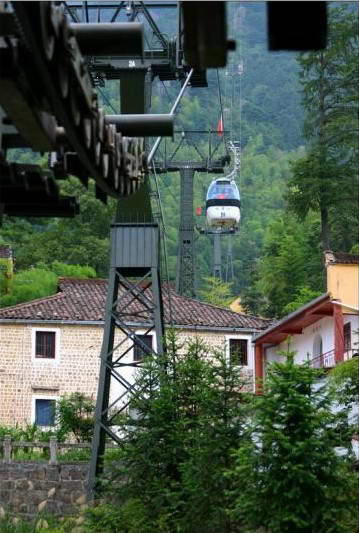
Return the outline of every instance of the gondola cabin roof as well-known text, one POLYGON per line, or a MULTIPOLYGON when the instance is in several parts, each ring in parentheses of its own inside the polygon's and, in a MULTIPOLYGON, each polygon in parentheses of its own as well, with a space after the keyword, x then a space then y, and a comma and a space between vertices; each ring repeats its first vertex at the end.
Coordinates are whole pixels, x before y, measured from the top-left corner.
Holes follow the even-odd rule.
POLYGON ((211 183, 208 189, 207 196, 207 200, 220 199, 240 199, 239 191, 237 186, 234 180, 230 180, 225 178, 218 178, 211 183))

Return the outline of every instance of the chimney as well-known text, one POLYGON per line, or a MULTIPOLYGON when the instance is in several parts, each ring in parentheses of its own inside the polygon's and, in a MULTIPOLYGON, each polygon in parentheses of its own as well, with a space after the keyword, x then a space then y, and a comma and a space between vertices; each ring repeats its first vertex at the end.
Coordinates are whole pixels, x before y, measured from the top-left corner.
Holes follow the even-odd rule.
POLYGON ((0 295, 9 294, 11 291, 13 279, 13 256, 11 247, 8 245, 0 245, 0 295))
POLYGON ((324 253, 325 263, 326 268, 329 264, 332 264, 336 262, 335 256, 333 252, 330 250, 326 250, 324 253))

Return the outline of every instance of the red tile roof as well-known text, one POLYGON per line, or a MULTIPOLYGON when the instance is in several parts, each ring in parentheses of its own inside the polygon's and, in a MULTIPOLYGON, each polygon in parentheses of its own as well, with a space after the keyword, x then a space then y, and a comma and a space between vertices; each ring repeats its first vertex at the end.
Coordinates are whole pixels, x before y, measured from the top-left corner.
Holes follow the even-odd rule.
POLYGON ((331 264, 359 264, 359 255, 357 254, 353 254, 342 252, 333 252, 329 250, 325 252, 325 261, 326 265, 331 264))
MULTIPOLYGON (((84 321, 88 322, 104 320, 104 313, 107 289, 107 280, 99 279, 86 279, 86 280, 62 278, 59 284, 59 292, 55 295, 0 309, 0 320, 35 320, 84 321)), ((169 311, 171 302, 173 321, 175 325, 194 327, 255 329, 260 330, 267 328, 271 322, 267 319, 234 312, 228 309, 215 306, 177 295, 171 287, 163 286, 163 297, 165 321, 168 325, 171 321, 169 311)), ((146 320, 132 314, 142 310, 138 304, 133 302, 127 306, 125 300, 121 300, 125 305, 127 315, 126 319, 130 322, 146 322, 146 320)), ((150 295, 150 290, 146 288, 146 294, 150 295)))

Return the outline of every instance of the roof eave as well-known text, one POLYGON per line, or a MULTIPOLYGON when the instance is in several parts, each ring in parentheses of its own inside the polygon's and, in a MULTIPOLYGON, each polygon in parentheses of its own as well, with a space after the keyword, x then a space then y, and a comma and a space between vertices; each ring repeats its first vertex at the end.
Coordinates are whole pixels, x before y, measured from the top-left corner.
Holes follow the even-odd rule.
POLYGON ((273 325, 257 335, 254 339, 254 343, 265 337, 269 334, 279 330, 282 326, 292 321, 304 313, 317 305, 326 301, 331 301, 331 297, 330 293, 325 293, 312 300, 298 309, 287 315, 273 325))
MULTIPOLYGON (((0 324, 11 324, 15 323, 22 324, 54 324, 88 326, 104 326, 104 320, 97 321, 83 320, 45 319, 27 319, 5 318, 0 319, 0 324)), ((191 324, 165 324, 166 328, 182 329, 194 331, 198 330, 199 331, 233 332, 254 333, 258 332, 259 328, 250 327, 230 326, 197 325, 191 324)), ((126 325, 139 328, 145 328, 149 327, 150 323, 126 322, 126 325)))

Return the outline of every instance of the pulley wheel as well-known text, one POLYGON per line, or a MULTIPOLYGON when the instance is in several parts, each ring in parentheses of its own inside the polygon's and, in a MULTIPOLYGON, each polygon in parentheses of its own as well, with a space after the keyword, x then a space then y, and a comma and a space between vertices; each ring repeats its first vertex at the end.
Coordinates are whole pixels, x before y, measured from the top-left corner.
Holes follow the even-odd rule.
POLYGON ((64 58, 58 58, 57 62, 58 84, 60 90, 61 98, 66 99, 69 93, 69 68, 64 58))
POLYGON ((74 87, 72 91, 71 91, 69 96, 70 104, 71 111, 74 123, 77 126, 79 126, 81 121, 81 113, 77 96, 77 92, 75 88, 74 87))
POLYGON ((91 118, 86 117, 82 119, 82 124, 83 136, 85 141, 85 145, 88 150, 91 146, 92 136, 92 127, 91 118))
POLYGON ((102 176, 107 179, 109 174, 109 154, 104 152, 103 152, 101 158, 101 164, 102 176))
POLYGON ((45 56, 48 61, 51 61, 54 55, 55 45, 55 37, 53 31, 51 20, 51 2, 39 2, 40 12, 40 18, 41 34, 44 52, 45 52, 45 56))

